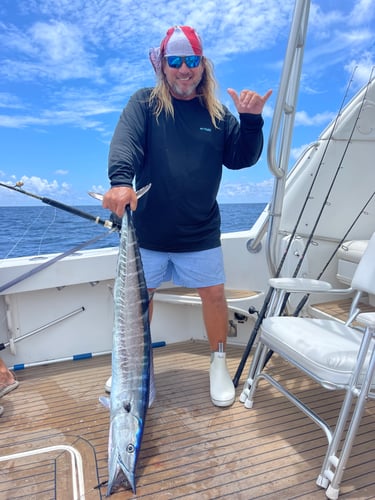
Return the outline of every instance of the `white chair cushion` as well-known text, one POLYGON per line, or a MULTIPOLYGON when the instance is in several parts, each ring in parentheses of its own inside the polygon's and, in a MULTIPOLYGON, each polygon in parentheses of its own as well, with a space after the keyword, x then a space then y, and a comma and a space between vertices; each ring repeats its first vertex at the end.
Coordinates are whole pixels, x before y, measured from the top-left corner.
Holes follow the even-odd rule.
POLYGON ((347 386, 350 376, 355 366, 358 350, 363 337, 362 333, 335 321, 318 319, 287 317, 268 317, 263 320, 261 331, 261 341, 273 350, 280 353, 293 363, 305 369, 324 385, 328 388, 332 385, 347 386))

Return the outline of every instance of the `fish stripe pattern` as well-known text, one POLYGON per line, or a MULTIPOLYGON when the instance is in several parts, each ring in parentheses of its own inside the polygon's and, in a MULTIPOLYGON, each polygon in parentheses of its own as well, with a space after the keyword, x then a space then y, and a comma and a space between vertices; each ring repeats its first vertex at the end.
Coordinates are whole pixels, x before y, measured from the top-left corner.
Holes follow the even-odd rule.
POLYGON ((108 450, 108 466, 109 474, 107 496, 111 495, 119 486, 130 485, 134 493, 136 492, 136 468, 139 455, 150 394, 151 340, 149 321, 149 299, 138 245, 130 208, 126 207, 122 222, 119 252, 114 290, 114 316, 112 358, 112 382, 110 398, 110 424, 108 450))

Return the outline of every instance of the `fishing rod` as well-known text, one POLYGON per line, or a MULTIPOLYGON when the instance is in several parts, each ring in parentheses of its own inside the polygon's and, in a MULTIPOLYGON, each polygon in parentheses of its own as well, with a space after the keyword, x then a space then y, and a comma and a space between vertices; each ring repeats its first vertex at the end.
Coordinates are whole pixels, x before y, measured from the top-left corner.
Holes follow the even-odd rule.
MULTIPOLYGON (((373 70, 372 70, 366 86, 363 98, 360 104, 359 110, 354 123, 340 160, 325 197, 320 210, 309 235, 304 248, 292 276, 294 278, 297 276, 307 252, 310 246, 317 227, 321 219, 324 210, 327 205, 329 197, 335 184, 337 178, 340 171, 356 128, 367 96, 368 89, 372 79, 373 70)), ((286 293, 280 310, 280 314, 284 311, 289 297, 290 293, 286 293)))
POLYGON ((329 197, 335 184, 337 177, 342 167, 343 162, 346 156, 350 144, 356 128, 367 96, 367 92, 372 78, 372 71, 366 86, 365 92, 359 108, 359 110, 349 137, 347 141, 342 155, 339 163, 337 167, 322 205, 309 236, 304 249, 292 277, 296 277, 299 271, 307 251, 310 245, 314 235, 316 229, 320 221, 322 214, 324 210, 327 205, 329 197))
MULTIPOLYGON (((318 280, 320 279, 326 270, 344 241, 346 240, 348 235, 365 210, 368 205, 375 196, 375 192, 374 192, 367 201, 345 233, 335 248, 330 257, 324 266, 321 271, 315 279, 318 280)), ((297 318, 307 301, 310 295, 309 293, 306 293, 297 305, 292 315, 297 318)), ((263 366, 265 367, 268 362, 273 354, 273 350, 268 350, 263 366)), ((285 308, 286 303, 285 299, 281 306, 280 315, 285 308)))
MULTIPOLYGON (((121 219, 114 214, 111 214, 111 220, 104 220, 83 211, 49 198, 39 196, 33 193, 20 189, 23 184, 20 180, 14 187, 0 182, 0 186, 8 188, 40 200, 47 204, 100 224, 110 229, 110 233, 122 230, 121 229, 121 219)), ((109 233, 103 233, 64 252, 45 262, 44 262, 33 269, 24 273, 16 278, 0 286, 0 293, 17 284, 57 262, 62 259, 101 239, 109 233)), ((149 184, 136 191, 137 200, 138 199, 143 196, 150 188, 152 184, 149 184)), ((97 193, 89 192, 90 196, 100 200, 102 200, 104 196, 97 193)))
MULTIPOLYGON (((320 221, 323 212, 335 183, 353 136, 365 102, 369 86, 372 80, 372 75, 374 70, 372 70, 366 86, 365 92, 354 124, 337 168, 323 203, 307 241, 306 244, 292 277, 295 278, 299 271, 308 249, 312 241, 316 228, 320 221)), ((261 324, 267 312, 268 306, 272 296, 273 289, 272 286, 269 290, 262 308, 260 312, 245 350, 232 383, 237 387, 239 380, 261 324)), ((356 222, 363 211, 371 200, 374 195, 372 195, 359 214, 356 218, 344 237, 343 241, 356 222)), ((286 292, 279 314, 281 315, 285 309, 290 294, 286 292)), ((298 305, 298 315, 308 298, 308 295, 303 297, 298 305)), ((276 277, 277 277, 285 260, 289 247, 288 247, 279 266, 276 277)), ((336 124, 341 113, 339 113, 332 128, 329 140, 331 139, 336 124)), ((272 350, 267 355, 265 362, 266 365, 272 355, 272 350)), ((342 241, 331 257, 331 260, 342 243, 342 241)), ((323 162, 323 155, 319 165, 319 169, 323 162)), ((324 153, 326 153, 328 146, 328 141, 324 153)), ((326 266, 320 275, 322 275, 326 268, 326 266)), ((288 243, 292 241, 291 236, 288 243)), ((328 267, 329 261, 326 265, 328 267)))
POLYGON ((324 162, 327 152, 329 146, 333 138, 334 133, 339 119, 342 113, 348 94, 350 88, 352 84, 357 66, 353 70, 351 77, 346 88, 345 93, 343 98, 338 112, 333 123, 330 134, 326 142, 322 155, 315 173, 306 195, 302 206, 298 216, 291 233, 281 260, 279 264, 274 277, 278 277, 280 273, 285 262, 286 258, 296 234, 299 225, 306 208, 311 196, 312 191, 324 162))
MULTIPOLYGON (((274 276, 275 278, 279 277, 294 238, 306 207, 311 195, 312 190, 322 166, 330 143, 333 137, 340 116, 341 116, 347 97, 350 88, 353 81, 354 75, 356 68, 354 68, 339 109, 333 124, 320 161, 308 191, 300 211, 285 249, 274 276)), ((241 359, 233 380, 234 387, 237 387, 248 357, 255 341, 258 331, 267 312, 274 288, 269 287, 268 291, 258 315, 252 331, 241 359)))
MULTIPOLYGON (((119 225, 110 220, 103 220, 83 211, 49 198, 40 196, 22 189, 23 181, 18 181, 15 186, 10 185, 0 182, 0 186, 4 187, 39 200, 46 204, 97 223, 111 230, 111 232, 120 230, 119 225)), ((62 259, 80 250, 86 246, 94 243, 108 234, 108 232, 97 236, 74 247, 64 252, 28 271, 22 274, 16 278, 0 286, 0 293, 25 280, 62 259)))
POLYGON ((17 192, 22 194, 39 200, 43 203, 54 207, 91 221, 110 229, 111 229, 116 225, 110 220, 105 220, 77 208, 43 196, 38 195, 22 189, 23 183, 22 181, 18 181, 14 186, 0 182, 0 186, 17 192))
MULTIPOLYGON (((375 190, 360 211, 339 242, 321 271, 315 279, 320 280, 320 279, 332 261, 337 252, 346 239, 347 239, 348 235, 355 225, 359 219, 361 215, 365 212, 365 210, 374 197, 375 195, 375 190)), ((293 311, 293 316, 298 316, 308 299, 310 294, 305 294, 298 304, 294 312, 293 311)))

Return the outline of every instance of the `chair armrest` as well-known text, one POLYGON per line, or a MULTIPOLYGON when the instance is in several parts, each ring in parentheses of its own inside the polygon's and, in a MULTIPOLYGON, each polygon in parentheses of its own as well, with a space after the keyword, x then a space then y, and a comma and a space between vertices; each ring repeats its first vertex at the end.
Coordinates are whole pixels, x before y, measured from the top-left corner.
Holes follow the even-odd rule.
POLYGON ((272 288, 277 289, 281 289, 287 292, 317 293, 327 293, 334 294, 349 295, 354 291, 351 287, 342 289, 334 289, 330 283, 323 281, 313 279, 305 278, 292 278, 284 277, 282 278, 273 278, 269 279, 269 284, 272 288))
POLYGON ((304 292, 308 293, 315 292, 332 292, 332 286, 330 283, 313 279, 305 278, 290 278, 284 277, 282 278, 273 278, 269 279, 269 284, 272 288, 277 289, 283 289, 289 292, 304 292))
POLYGON ((370 312, 368 313, 363 313, 359 314, 356 318, 356 321, 360 323, 362 325, 366 327, 375 328, 375 314, 374 312, 370 312))

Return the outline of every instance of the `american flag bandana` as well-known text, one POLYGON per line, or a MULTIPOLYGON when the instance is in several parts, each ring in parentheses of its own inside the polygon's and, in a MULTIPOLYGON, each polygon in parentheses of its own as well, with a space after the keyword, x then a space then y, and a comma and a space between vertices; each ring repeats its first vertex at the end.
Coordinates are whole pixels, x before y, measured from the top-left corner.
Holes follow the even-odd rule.
POLYGON ((186 26, 175 26, 170 28, 169 28, 164 38, 161 42, 160 47, 150 49, 149 54, 150 60, 157 75, 161 70, 161 63, 162 57, 174 55, 179 56, 202 55, 203 51, 202 42, 200 37, 196 31, 192 27, 186 26))

